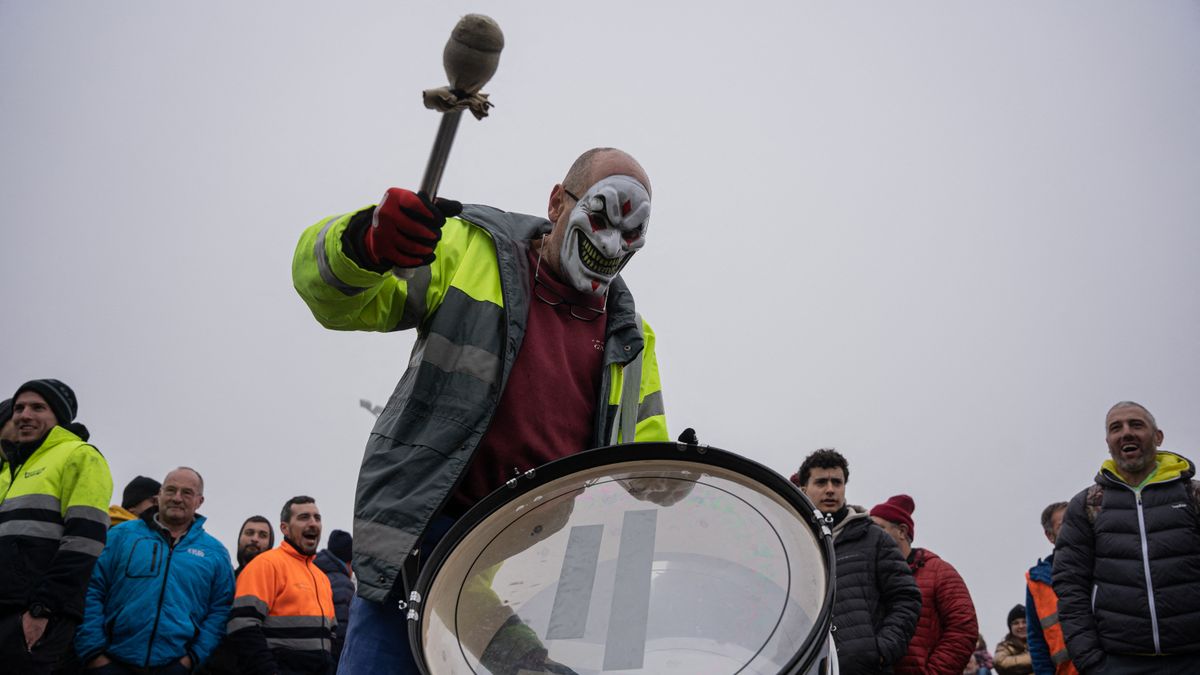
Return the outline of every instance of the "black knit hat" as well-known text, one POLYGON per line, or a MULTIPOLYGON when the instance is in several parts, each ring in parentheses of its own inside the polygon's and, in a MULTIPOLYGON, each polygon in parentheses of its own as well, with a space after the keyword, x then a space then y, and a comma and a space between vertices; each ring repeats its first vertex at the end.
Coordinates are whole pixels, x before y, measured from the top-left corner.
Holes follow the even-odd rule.
POLYGON ((7 423, 13 416, 13 399, 6 399, 0 403, 0 427, 7 423))
POLYGON ((129 482, 124 489, 121 504, 122 508, 129 510, 146 499, 157 495, 161 488, 161 484, 157 481, 151 478, 139 475, 129 482))
POLYGON ((1026 609, 1024 605, 1018 604, 1010 610, 1007 620, 1007 625, 1011 630, 1012 623, 1018 619, 1024 620, 1026 617, 1026 609))
POLYGON ((42 397, 55 415, 57 424, 62 427, 74 420, 78 410, 78 404, 74 391, 64 383, 56 379, 47 378, 28 381, 19 387, 14 395, 14 401, 22 392, 29 391, 37 393, 42 397))
POLYGON ((348 533, 339 529, 335 529, 330 534, 328 542, 328 548, 333 555, 345 563, 350 563, 352 558, 352 536, 348 533))

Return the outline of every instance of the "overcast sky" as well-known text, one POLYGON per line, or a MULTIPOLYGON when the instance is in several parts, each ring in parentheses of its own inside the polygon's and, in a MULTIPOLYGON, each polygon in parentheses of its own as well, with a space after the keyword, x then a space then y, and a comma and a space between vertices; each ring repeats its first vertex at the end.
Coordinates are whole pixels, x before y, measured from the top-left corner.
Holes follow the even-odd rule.
POLYGON ((1200 2, 732 3, 560 2, 80 2, 0 0, 0 279, 9 291, 0 362, 0 390, 37 377, 60 377, 78 392, 81 417, 111 465, 117 493, 137 473, 159 478, 177 464, 196 466, 206 477, 208 528, 231 548, 244 515, 274 513, 294 493, 316 496, 329 529, 350 529, 354 481, 372 419, 357 400, 386 401, 407 360, 412 334, 337 333, 320 328, 291 287, 290 262, 300 231, 323 217, 373 204, 388 186, 418 184, 439 119, 420 105, 420 90, 442 85, 441 50, 453 24, 468 11, 491 14, 508 41, 489 91, 497 107, 486 121, 463 120, 441 189, 446 196, 544 216, 549 190, 580 151, 596 145, 616 145, 639 157, 653 180, 655 201, 648 242, 624 273, 656 330, 671 434, 693 425, 702 441, 749 457, 787 475, 816 447, 837 446, 850 460, 849 500, 869 506, 902 491, 916 498, 916 541, 957 565, 972 591, 990 647, 1005 633, 1004 616, 1023 596, 1023 572, 1049 549, 1037 524, 1041 508, 1085 488, 1106 455, 1102 417, 1121 398, 1145 402, 1166 432, 1164 447, 1200 460, 1200 232, 1200 2))

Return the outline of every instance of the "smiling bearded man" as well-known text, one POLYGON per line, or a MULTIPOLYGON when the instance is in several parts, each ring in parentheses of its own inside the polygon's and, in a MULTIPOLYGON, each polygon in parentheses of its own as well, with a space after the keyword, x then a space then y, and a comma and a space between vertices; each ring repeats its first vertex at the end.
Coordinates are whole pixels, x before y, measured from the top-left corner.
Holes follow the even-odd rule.
POLYGON ((1081 672, 1169 674, 1200 672, 1200 587, 1200 483, 1193 480, 1196 465, 1179 454, 1158 450, 1165 438, 1153 415, 1139 403, 1123 401, 1113 406, 1106 415, 1106 439, 1111 459, 1104 462, 1092 485, 1071 499, 1056 542, 1053 566, 1053 589, 1059 595, 1058 614, 1072 661, 1081 672))

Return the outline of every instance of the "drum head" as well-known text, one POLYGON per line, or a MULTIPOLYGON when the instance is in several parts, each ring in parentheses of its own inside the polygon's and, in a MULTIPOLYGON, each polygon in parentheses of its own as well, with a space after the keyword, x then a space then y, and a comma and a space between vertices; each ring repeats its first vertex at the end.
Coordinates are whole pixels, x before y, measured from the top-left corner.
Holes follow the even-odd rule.
POLYGON ((471 510, 444 538, 420 574, 409 630, 419 666, 430 675, 539 673, 772 674, 798 671, 814 661, 828 634, 831 592, 829 550, 812 521, 813 509, 801 493, 779 475, 748 460, 712 447, 652 442, 601 448, 556 461, 509 483, 471 510))

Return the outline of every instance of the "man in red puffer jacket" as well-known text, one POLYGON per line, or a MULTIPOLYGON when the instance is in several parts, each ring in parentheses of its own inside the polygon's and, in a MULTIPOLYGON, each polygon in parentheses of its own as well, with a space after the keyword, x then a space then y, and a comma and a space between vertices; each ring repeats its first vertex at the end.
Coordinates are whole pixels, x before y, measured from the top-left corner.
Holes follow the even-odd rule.
POLYGON ((914 527, 912 516, 915 506, 911 496, 900 494, 892 497, 869 510, 873 520, 893 538, 908 562, 922 595, 921 611, 916 630, 905 654, 894 666, 894 673, 918 675, 961 675, 973 652, 978 634, 976 612, 968 589, 954 567, 927 549, 913 547, 914 527))

